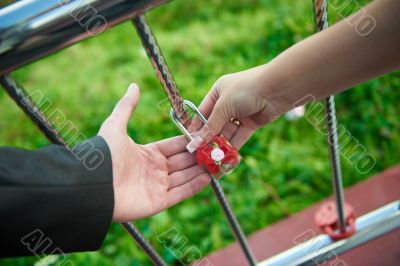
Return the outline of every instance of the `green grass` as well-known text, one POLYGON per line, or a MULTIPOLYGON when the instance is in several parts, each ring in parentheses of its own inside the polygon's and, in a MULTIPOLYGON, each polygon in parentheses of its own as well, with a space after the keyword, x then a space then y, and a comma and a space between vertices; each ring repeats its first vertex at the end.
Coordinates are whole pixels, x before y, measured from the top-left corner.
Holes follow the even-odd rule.
MULTIPOLYGON (((182 93, 183 97, 198 104, 218 77, 224 74, 241 70, 267 62, 294 43, 312 34, 314 30, 311 1, 273 0, 224 1, 220 0, 194 1, 176 0, 149 13, 148 18, 182 93)), ((146 143, 180 134, 172 122, 157 108, 157 104, 165 100, 165 96, 131 23, 126 22, 95 38, 90 39, 17 71, 13 75, 31 92, 39 90, 53 102, 51 110, 62 109, 68 120, 75 124, 86 137, 95 135, 101 124, 131 82, 137 82, 141 88, 141 102, 129 125, 129 134, 139 143, 146 143)), ((327 196, 332 193, 326 138, 304 118, 293 123, 281 118, 258 132, 241 151, 244 160, 239 169, 222 180, 222 184, 245 232, 249 234, 294 213, 327 196)), ((400 111, 398 107, 400 96, 397 90, 400 86, 400 76, 398 72, 368 82, 337 96, 337 110, 339 121, 377 160, 376 166, 369 173, 361 174, 346 160, 342 159, 344 180, 346 187, 398 163, 400 146, 399 125, 400 111)), ((197 196, 155 216, 135 223, 169 263, 179 264, 178 260, 158 242, 157 236, 174 227, 190 240, 188 246, 197 246, 203 256, 227 245, 234 240, 210 188, 206 189, 197 196)), ((148 259, 118 225, 113 224, 101 250, 97 252, 72 254, 67 257, 76 265, 150 265, 148 259)), ((35 149, 49 143, 7 96, 4 92, 0 89, 0 145, 35 149)), ((31 258, 0 260, 0 265, 30 265, 37 259, 31 258)), ((333 23, 341 17, 331 8, 329 21, 333 23)))

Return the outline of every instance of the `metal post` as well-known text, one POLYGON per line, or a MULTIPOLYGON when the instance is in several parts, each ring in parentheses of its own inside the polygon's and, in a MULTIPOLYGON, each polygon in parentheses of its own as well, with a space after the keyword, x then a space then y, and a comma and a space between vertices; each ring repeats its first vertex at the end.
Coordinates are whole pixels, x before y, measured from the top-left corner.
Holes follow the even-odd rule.
MULTIPOLYGON (((180 122, 187 128, 190 123, 190 117, 186 110, 182 99, 178 92, 176 84, 171 74, 154 37, 144 15, 141 15, 134 18, 133 21, 147 54, 159 78, 180 122)), ((229 223, 234 235, 238 241, 242 249, 249 264, 253 266, 257 264, 256 260, 249 246, 242 229, 235 216, 226 198, 222 188, 217 180, 213 176, 211 179, 211 186, 226 217, 229 223)))
MULTIPOLYGON (((43 112, 41 112, 39 108, 22 87, 18 85, 16 81, 10 76, 2 76, 0 79, 1 84, 10 96, 16 103, 38 127, 40 130, 52 143, 62 145, 68 148, 68 145, 56 129, 51 123, 43 112)), ((159 266, 163 266, 167 265, 162 259, 161 257, 135 226, 131 223, 122 223, 122 225, 131 236, 135 239, 137 243, 148 256, 155 265, 159 266)))
MULTIPOLYGON (((346 225, 344 209, 344 193, 343 189, 342 176, 339 153, 339 148, 337 130, 337 122, 336 117, 334 96, 330 96, 325 99, 325 105, 326 121, 328 133, 328 142, 330 155, 330 159, 332 178, 334 192, 337 209, 338 218, 338 222, 340 230, 343 231, 346 229, 346 225)), ((314 0, 314 14, 316 27, 318 32, 324 30, 328 27, 328 0, 314 0)))

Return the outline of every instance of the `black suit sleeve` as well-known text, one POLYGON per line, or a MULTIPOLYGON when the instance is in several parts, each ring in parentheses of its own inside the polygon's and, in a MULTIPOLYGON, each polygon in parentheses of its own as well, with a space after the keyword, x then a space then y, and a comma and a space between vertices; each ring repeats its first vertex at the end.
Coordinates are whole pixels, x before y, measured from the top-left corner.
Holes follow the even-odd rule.
POLYGON ((99 136, 81 143, 72 151, 58 145, 53 145, 34 151, 29 151, 12 148, 0 148, 0 257, 53 254, 95 250, 100 247, 111 223, 114 204, 111 155, 106 142, 99 136))

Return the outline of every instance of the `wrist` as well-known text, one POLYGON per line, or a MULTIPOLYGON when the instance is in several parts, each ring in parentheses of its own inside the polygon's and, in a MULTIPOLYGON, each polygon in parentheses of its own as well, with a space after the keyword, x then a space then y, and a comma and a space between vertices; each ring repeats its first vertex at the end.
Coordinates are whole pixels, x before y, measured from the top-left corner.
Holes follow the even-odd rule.
POLYGON ((254 68, 254 87, 257 93, 260 97, 264 99, 274 112, 280 115, 294 108, 295 102, 292 97, 292 93, 290 88, 292 88, 291 81, 287 75, 274 66, 274 61, 254 68))

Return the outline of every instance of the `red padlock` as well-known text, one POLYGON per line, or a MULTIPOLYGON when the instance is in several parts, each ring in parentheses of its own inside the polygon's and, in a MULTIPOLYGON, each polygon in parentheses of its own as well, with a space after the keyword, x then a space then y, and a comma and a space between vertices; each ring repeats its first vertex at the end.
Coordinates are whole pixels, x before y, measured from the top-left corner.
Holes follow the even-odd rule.
POLYGON ((349 204, 345 203, 344 207, 344 211, 346 226, 347 227, 343 229, 339 228, 338 218, 336 206, 335 202, 331 201, 330 202, 324 203, 317 212, 315 216, 315 221, 316 223, 324 233, 328 234, 332 239, 337 240, 343 239, 349 237, 355 233, 355 218, 354 211, 353 207, 349 204))
POLYGON ((200 165, 204 165, 207 169, 214 177, 219 178, 231 172, 239 165, 241 158, 238 152, 226 139, 223 135, 217 135, 208 141, 204 141, 196 151, 197 158, 200 165))
POLYGON ((199 164, 207 168, 211 175, 218 179, 234 170, 239 164, 241 160, 241 157, 237 149, 233 147, 223 135, 216 135, 207 125, 207 121, 194 104, 189 101, 185 100, 184 101, 185 106, 191 109, 198 117, 203 124, 200 130, 193 133, 190 133, 179 120, 174 110, 171 108, 170 116, 174 122, 182 132, 190 141, 187 146, 187 150, 192 153, 196 152, 197 159, 199 164))

